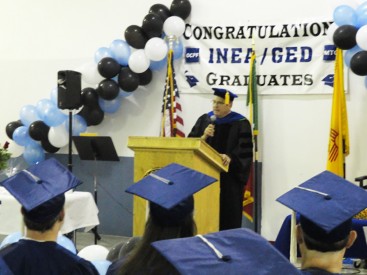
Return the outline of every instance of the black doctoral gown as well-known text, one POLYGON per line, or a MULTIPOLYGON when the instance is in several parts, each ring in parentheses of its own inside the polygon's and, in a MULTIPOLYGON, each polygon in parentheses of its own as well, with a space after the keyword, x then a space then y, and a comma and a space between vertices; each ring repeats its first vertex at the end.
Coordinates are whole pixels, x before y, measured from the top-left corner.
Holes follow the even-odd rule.
MULTIPOLYGON (((231 158, 228 173, 221 173, 220 178, 220 230, 232 229, 241 227, 242 221, 242 206, 244 187, 248 179, 252 160, 253 150, 251 125, 247 119, 238 113, 232 112, 223 118, 217 118, 214 123, 215 125, 215 132, 214 137, 207 138, 206 142, 221 154, 226 154, 231 158)), ((210 118, 214 112, 210 112, 199 117, 192 129, 188 137, 201 137, 205 129, 211 122, 210 118)))

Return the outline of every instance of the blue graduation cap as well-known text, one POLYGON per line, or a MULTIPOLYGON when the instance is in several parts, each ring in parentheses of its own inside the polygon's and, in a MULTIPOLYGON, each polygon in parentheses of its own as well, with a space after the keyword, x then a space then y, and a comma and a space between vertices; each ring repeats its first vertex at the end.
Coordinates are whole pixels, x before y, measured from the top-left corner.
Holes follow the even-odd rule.
POLYGON ((229 100, 230 101, 232 102, 234 99, 235 98, 239 97, 235 94, 226 89, 218 88, 212 88, 214 92, 214 95, 218 96, 224 99, 225 99, 225 104, 229 104, 229 100))
POLYGON ((290 275, 301 274, 282 254, 265 239, 256 233, 248 229, 242 228, 236 229, 226 230, 205 235, 198 235, 193 237, 176 239, 164 240, 153 242, 152 246, 170 262, 177 270, 181 274, 199 275, 204 274, 224 274, 228 275, 247 274, 265 275, 266 274, 285 274, 290 275))
POLYGON ((348 235, 351 228, 351 221, 352 217, 367 207, 367 191, 328 171, 324 171, 284 194, 276 200, 300 214, 300 223, 302 228, 305 233, 316 240, 336 242, 343 239, 348 235))
POLYGON ((150 202, 150 214, 163 225, 177 225, 185 216, 193 211, 194 204, 193 195, 194 194, 207 186, 217 181, 217 179, 176 163, 172 163, 159 170, 148 175, 141 180, 127 188, 125 192, 134 194, 147 200, 150 202))
POLYGON ((69 190, 81 184, 81 181, 74 176, 69 170, 54 158, 50 158, 37 164, 33 165, 26 169, 3 181, 2 184, 19 202, 23 207, 25 215, 33 220, 41 221, 57 215, 61 210, 65 201, 64 193, 69 190))

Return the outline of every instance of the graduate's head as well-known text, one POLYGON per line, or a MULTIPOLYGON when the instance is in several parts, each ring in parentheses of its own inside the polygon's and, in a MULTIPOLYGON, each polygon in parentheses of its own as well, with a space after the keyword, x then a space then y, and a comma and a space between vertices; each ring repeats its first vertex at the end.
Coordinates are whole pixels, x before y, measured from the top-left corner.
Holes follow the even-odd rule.
POLYGON ((301 272, 295 267, 272 245, 263 237, 249 229, 242 228, 221 231, 204 235, 198 235, 192 237, 158 241, 152 243, 152 246, 172 264, 180 274, 285 274, 290 275, 301 274, 301 272))
POLYGON ((233 100, 238 96, 226 89, 218 88, 212 88, 214 92, 214 97, 212 101, 213 107, 213 112, 215 116, 220 118, 225 116, 231 111, 233 100))
POLYGON ((298 241, 306 246, 307 249, 322 252, 327 252, 338 251, 350 246, 353 242, 356 236, 355 231, 352 231, 352 217, 367 207, 367 192, 363 189, 328 171, 324 171, 284 194, 276 200, 300 214, 300 221, 298 229, 298 241))
POLYGON ((44 232, 51 229, 57 221, 63 221, 64 215, 63 209, 65 201, 65 195, 61 194, 29 211, 27 211, 22 205, 21 211, 23 215, 23 219, 25 224, 28 229, 37 231, 44 232))
POLYGON ((180 227, 182 225, 186 224, 188 220, 193 221, 194 199, 193 195, 197 192, 209 185, 217 181, 216 179, 194 170, 176 163, 172 163, 164 167, 149 174, 141 180, 128 188, 126 192, 137 195, 148 200, 150 208, 150 221, 160 228, 180 227))
POLYGON ((2 184, 19 202, 22 206, 21 211, 23 215, 25 224, 28 229, 44 232, 52 228, 57 221, 62 221, 64 216, 63 208, 65 201, 65 192, 82 183, 69 170, 55 159, 52 158, 31 166, 26 170, 20 172, 2 182, 2 184))

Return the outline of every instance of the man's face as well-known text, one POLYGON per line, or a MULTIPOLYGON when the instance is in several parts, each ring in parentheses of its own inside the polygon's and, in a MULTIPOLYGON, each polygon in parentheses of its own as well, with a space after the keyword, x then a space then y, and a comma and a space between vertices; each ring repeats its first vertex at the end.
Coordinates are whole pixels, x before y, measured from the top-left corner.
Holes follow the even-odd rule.
POLYGON ((218 96, 215 96, 212 101, 213 111, 214 115, 219 118, 221 118, 225 116, 231 111, 232 103, 226 104, 224 103, 224 99, 218 96))

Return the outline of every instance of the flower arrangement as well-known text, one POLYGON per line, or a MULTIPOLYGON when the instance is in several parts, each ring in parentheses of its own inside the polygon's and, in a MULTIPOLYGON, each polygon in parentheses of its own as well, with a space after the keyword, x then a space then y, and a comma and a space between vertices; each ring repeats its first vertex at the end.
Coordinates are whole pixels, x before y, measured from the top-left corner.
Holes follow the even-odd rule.
POLYGON ((5 142, 5 143, 1 149, 0 147, 0 171, 5 169, 6 167, 7 169, 8 161, 11 157, 11 153, 9 152, 8 151, 9 142, 5 142))

